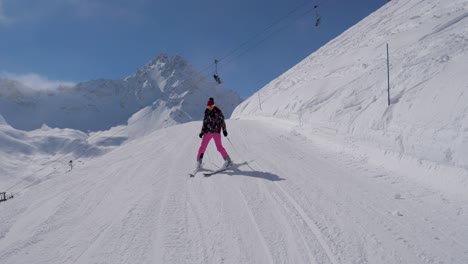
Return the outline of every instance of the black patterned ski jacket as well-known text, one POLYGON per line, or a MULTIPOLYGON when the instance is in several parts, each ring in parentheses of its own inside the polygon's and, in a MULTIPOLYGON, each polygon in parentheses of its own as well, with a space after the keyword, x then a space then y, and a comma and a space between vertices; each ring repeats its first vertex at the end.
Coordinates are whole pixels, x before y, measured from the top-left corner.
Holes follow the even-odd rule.
POLYGON ((223 113, 222 112, 218 107, 214 106, 213 110, 206 109, 204 113, 204 117, 203 124, 201 132, 204 134, 209 133, 220 133, 222 128, 223 131, 226 131, 226 126, 223 113))

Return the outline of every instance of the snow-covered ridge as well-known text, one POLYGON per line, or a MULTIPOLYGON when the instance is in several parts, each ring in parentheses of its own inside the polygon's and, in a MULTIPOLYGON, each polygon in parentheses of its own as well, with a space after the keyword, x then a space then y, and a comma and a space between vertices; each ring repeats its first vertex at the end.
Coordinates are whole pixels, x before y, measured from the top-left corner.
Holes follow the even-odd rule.
POLYGON ((464 0, 447 1, 429 0, 394 0, 360 22, 260 90, 235 109, 233 118, 276 118, 294 121, 304 129, 312 128, 319 133, 327 131, 341 138, 348 137, 352 140, 376 147, 400 157, 411 157, 421 161, 425 160, 439 164, 468 169, 468 74, 468 2, 464 0), (390 53, 391 106, 387 106, 387 81, 386 48, 388 42, 390 53))
POLYGON ((14 182, 19 182, 24 181, 27 185, 40 178, 45 174, 54 173, 56 169, 62 172, 68 169, 68 160, 76 156, 80 156, 84 159, 99 156, 111 150, 127 139, 123 137, 117 135, 107 138, 99 137, 95 137, 92 142, 88 142, 89 136, 85 133, 77 130, 67 129, 51 128, 45 125, 38 129, 30 131, 23 131, 12 128, 0 114, 0 181, 3 191, 14 182), (37 165, 46 170, 37 175, 38 170, 34 169, 37 165), (111 140, 115 144, 110 144, 111 140))
POLYGON ((164 54, 160 54, 133 74, 124 79, 113 80, 101 79, 79 83, 74 86, 62 86, 55 90, 39 90, 28 87, 19 82, 0 78, 0 112, 10 125, 18 129, 31 130, 41 127, 44 123, 51 127, 70 128, 86 131, 93 131, 104 130, 117 125, 125 124, 130 117, 141 109, 156 104, 166 106, 160 112, 152 115, 166 122, 159 122, 159 126, 150 129, 157 129, 171 125, 201 119, 204 106, 208 97, 214 97, 228 117, 241 100, 236 93, 218 85, 195 69, 180 56, 170 57, 164 54))

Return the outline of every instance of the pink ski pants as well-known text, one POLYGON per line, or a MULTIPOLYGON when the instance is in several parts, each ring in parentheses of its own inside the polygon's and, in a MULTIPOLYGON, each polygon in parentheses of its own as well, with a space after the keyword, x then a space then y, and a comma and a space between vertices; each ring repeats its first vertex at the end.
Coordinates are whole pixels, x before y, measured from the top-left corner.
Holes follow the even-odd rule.
POLYGON ((215 144, 218 151, 222 156, 224 160, 228 155, 222 144, 221 138, 221 134, 219 133, 208 133, 204 135, 202 139, 201 145, 198 152, 197 159, 201 158, 200 157, 205 151, 211 139, 214 139, 215 144))

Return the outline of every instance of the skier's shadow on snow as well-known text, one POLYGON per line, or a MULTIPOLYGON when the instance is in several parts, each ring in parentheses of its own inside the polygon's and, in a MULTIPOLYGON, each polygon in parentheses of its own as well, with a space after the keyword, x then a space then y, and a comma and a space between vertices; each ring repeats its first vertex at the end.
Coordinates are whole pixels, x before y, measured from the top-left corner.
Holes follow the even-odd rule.
POLYGON ((231 168, 222 173, 229 175, 230 176, 245 176, 257 178, 260 178, 272 181, 280 181, 285 180, 285 179, 278 176, 278 175, 267 172, 250 170, 240 170, 239 167, 241 167, 245 165, 247 166, 249 165, 248 161, 243 163, 239 164, 231 168))

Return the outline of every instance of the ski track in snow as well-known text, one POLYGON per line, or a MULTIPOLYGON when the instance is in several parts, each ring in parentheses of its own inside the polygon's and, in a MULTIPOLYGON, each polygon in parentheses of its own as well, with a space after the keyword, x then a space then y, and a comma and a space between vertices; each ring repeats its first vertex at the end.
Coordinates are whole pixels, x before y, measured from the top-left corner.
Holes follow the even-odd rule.
MULTIPOLYGON (((1 204, 0 229, 0 263, 235 263, 451 263, 468 263, 468 237, 466 197, 460 197, 434 190, 408 177, 371 166, 364 160, 324 150, 314 144, 314 139, 301 135, 297 130, 265 121, 228 120, 229 140, 223 139, 224 145, 235 163, 247 163, 207 178, 200 172, 192 179, 188 175, 195 165, 195 156, 200 142, 196 134, 202 123, 196 122, 158 131, 142 139, 133 141, 66 174, 48 175, 46 180, 33 185, 13 199, 1 204)), ((222 159, 211 142, 204 159, 205 170, 213 170, 222 164, 222 159)))

